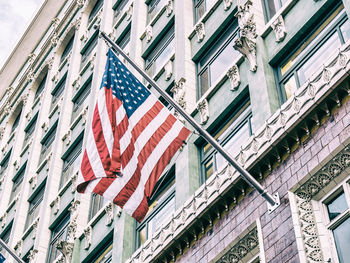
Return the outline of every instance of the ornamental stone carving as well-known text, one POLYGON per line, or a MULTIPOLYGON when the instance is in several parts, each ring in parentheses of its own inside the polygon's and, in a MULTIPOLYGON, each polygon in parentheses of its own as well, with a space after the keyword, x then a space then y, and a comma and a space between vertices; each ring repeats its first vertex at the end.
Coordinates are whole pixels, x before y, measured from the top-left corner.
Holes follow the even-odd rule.
POLYGON ((89 249, 91 245, 92 233, 92 228, 93 227, 89 226, 85 229, 84 228, 85 241, 85 245, 84 249, 87 250, 89 249))
POLYGON ((84 5, 86 1, 87 0, 76 0, 76 5, 77 3, 78 8, 82 8, 84 5))
POLYGON ((21 238, 16 244, 14 248, 14 249, 17 253, 20 257, 21 255, 23 243, 23 241, 21 238))
POLYGON ((4 228, 6 224, 7 216, 7 212, 5 212, 0 218, 0 224, 1 228, 4 228))
POLYGON ((46 158, 46 170, 48 173, 49 170, 52 158, 53 152, 51 151, 46 158))
POLYGON ((75 193, 77 185, 78 172, 74 173, 71 177, 72 191, 71 189, 72 193, 75 193))
POLYGON ((31 250, 30 251, 28 257, 30 263, 34 263, 36 262, 36 258, 38 251, 37 249, 33 249, 31 250))
POLYGON ((230 8, 232 4, 232 0, 223 0, 224 8, 225 12, 226 11, 230 8))
POLYGON ((237 65, 236 64, 229 68, 226 74, 229 79, 230 79, 231 87, 231 91, 237 90, 240 84, 240 78, 239 69, 237 65))
POLYGON ((173 73, 173 64, 171 60, 167 60, 169 61, 164 65, 165 74, 166 74, 165 76, 167 81, 170 80, 171 77, 173 73))
POLYGON ((18 171, 20 167, 20 161, 19 160, 15 160, 13 164, 16 171, 18 171))
POLYGON ((0 190, 4 189, 2 187, 4 180, 5 176, 2 176, 0 179, 0 190))
POLYGON ((217 262, 216 260, 217 263, 238 262, 242 262, 241 260, 247 255, 255 249, 259 245, 257 228, 255 226, 255 228, 238 241, 234 246, 230 248, 230 250, 223 255, 217 262))
POLYGON ((76 18, 73 23, 73 25, 76 31, 79 30, 81 23, 81 16, 77 18, 76 18))
POLYGON ((28 55, 29 61, 28 60, 29 64, 31 64, 35 61, 36 57, 36 54, 34 53, 32 53, 28 55))
POLYGON ((196 24, 195 29, 197 36, 197 41, 198 43, 202 42, 205 36, 205 27, 203 22, 200 22, 196 24))
POLYGON ((172 14, 173 10, 173 0, 168 0, 165 6, 166 10, 166 13, 168 17, 172 14))
POLYGON ((80 205, 80 201, 78 200, 76 200, 72 202, 70 208, 68 210, 70 211, 71 215, 71 219, 74 220, 77 218, 78 214, 79 207, 80 205))
POLYGON ((197 105, 197 108, 200 114, 200 118, 201 122, 202 125, 206 124, 209 118, 209 108, 208 101, 206 99, 202 99, 204 100, 199 101, 197 105))
POLYGON ((26 104, 27 104, 29 96, 29 92, 27 92, 21 96, 20 99, 22 102, 24 107, 26 104))
POLYGON ((65 142, 66 147, 67 146, 71 143, 71 139, 72 131, 69 129, 66 133, 62 138, 62 141, 65 142))
POLYGON ((186 105, 185 96, 186 93, 184 83, 185 85, 186 80, 184 78, 180 78, 177 83, 176 81, 175 84, 170 91, 173 93, 173 97, 176 102, 184 109, 186 109, 186 105))
POLYGON ((153 32, 151 24, 150 26, 149 24, 146 28, 145 35, 146 33, 146 41, 148 44, 151 40, 153 36, 153 32))
POLYGON ((59 39, 57 32, 53 32, 53 33, 50 39, 52 47, 56 47, 57 43, 58 43, 59 39))
POLYGON ((5 130, 5 128, 4 127, 0 127, 0 140, 2 140, 5 130))
POLYGON ((32 189, 34 189, 36 187, 37 183, 38 174, 36 173, 35 172, 29 180, 29 184, 30 183, 32 189))
POLYGON ((272 28, 275 33, 276 38, 276 42, 278 42, 278 43, 283 41, 287 33, 286 30, 283 17, 281 15, 276 18, 276 19, 271 25, 272 28))
POLYGON ((114 212, 113 214, 114 211, 113 207, 114 207, 112 202, 108 202, 108 203, 105 207, 105 211, 107 216, 106 225, 109 226, 113 223, 114 215, 113 216, 114 212))
POLYGON ((52 21, 52 25, 54 29, 58 29, 57 28, 60 22, 60 20, 57 16, 56 18, 53 18, 52 21))
POLYGON ((36 238, 39 222, 39 218, 37 218, 34 222, 32 226, 33 226, 33 231, 32 229, 33 233, 32 239, 34 239, 36 238))
POLYGON ((62 253, 66 263, 70 263, 71 261, 72 254, 74 245, 74 243, 66 241, 67 240, 62 240, 58 242, 56 248, 62 253))
POLYGON ((9 115, 9 114, 11 111, 11 106, 9 101, 7 101, 4 107, 3 112, 5 116, 9 115))
POLYGON ((128 21, 132 18, 133 10, 133 4, 130 4, 127 10, 126 11, 126 21, 128 21))
POLYGON ((34 78, 34 75, 33 68, 29 68, 27 74, 26 78, 28 82, 32 82, 34 78))
POLYGON ((251 10, 252 2, 248 0, 243 6, 239 5, 237 14, 235 15, 238 19, 240 30, 240 37, 236 39, 234 44, 234 48, 244 55, 247 58, 250 65, 250 71, 255 72, 257 68, 256 55, 256 40, 257 36, 256 31, 256 24, 254 20, 254 16, 251 10))
POLYGON ((60 196, 57 196, 52 202, 50 205, 52 208, 54 216, 55 215, 59 212, 60 204, 60 196))
POLYGON ((68 226, 67 236, 67 240, 70 241, 74 241, 76 237, 77 225, 76 221, 78 220, 75 219, 71 221, 68 226))
POLYGON ((81 85, 81 76, 77 76, 79 77, 73 81, 72 86, 74 90, 74 91, 78 91, 81 85))

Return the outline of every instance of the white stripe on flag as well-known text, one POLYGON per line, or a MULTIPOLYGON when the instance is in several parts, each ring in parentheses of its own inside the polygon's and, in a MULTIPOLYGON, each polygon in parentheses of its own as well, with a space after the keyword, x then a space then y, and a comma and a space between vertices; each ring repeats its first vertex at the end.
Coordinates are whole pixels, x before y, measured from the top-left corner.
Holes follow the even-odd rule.
POLYGON ((103 166, 101 160, 96 144, 96 142, 94 138, 92 129, 91 129, 88 135, 86 147, 86 151, 88 159, 90 163, 90 165, 96 177, 106 177, 106 174, 103 166))
POLYGON ((133 214, 140 204, 144 197, 144 191, 145 185, 152 171, 161 157, 162 157, 164 153, 169 146, 169 142, 173 142, 174 140, 179 134, 183 125, 180 121, 176 121, 172 127, 166 135, 162 139, 157 146, 150 155, 142 169, 141 174, 141 179, 138 185, 136 190, 123 207, 128 213, 133 214))

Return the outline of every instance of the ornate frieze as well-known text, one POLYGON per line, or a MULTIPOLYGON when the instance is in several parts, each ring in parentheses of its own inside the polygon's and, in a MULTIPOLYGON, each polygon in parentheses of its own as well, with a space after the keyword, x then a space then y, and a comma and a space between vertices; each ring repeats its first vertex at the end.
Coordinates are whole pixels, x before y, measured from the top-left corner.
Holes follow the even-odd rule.
POLYGON ((173 0, 168 0, 165 6, 166 10, 166 14, 168 17, 172 14, 174 6, 173 8, 173 0))
POLYGON ((226 11, 231 7, 233 0, 223 0, 224 8, 225 12, 226 11))
POLYGON ((239 26, 240 30, 240 36, 236 40, 234 44, 234 48, 244 55, 248 60, 250 64, 250 70, 255 72, 257 68, 256 55, 256 40, 257 36, 256 31, 256 24, 254 20, 254 15, 251 9, 252 7, 252 2, 249 0, 243 5, 238 5, 238 11, 236 15, 238 19, 239 26))
POLYGON ((220 258, 216 261, 217 263, 238 262, 242 262, 241 260, 251 252, 259 245, 258 234, 257 228, 255 226, 255 228, 243 237, 220 258))
POLYGON ((197 41, 198 43, 202 42, 205 36, 205 26, 203 22, 200 22, 196 24, 195 29, 197 37, 197 41))
POLYGON ((271 26, 273 30, 275 33, 276 38, 276 42, 278 42, 278 43, 283 41, 287 33, 286 30, 283 17, 281 15, 277 17, 275 21, 272 22, 271 26))
POLYGON ((171 77, 173 73, 173 64, 171 60, 168 60, 166 64, 164 66, 166 80, 170 80, 171 77))
POLYGON ((153 36, 153 30, 151 25, 148 25, 146 28, 145 34, 146 36, 146 41, 148 44, 151 40, 153 36))
POLYGON ((85 241, 85 245, 84 249, 87 250, 89 249, 91 245, 92 233, 92 228, 93 227, 89 226, 85 229, 84 228, 85 241))
POLYGON ((236 64, 229 68, 226 74, 227 76, 230 80, 231 85, 231 89, 232 91, 237 90, 240 84, 240 75, 238 66, 236 64))
POLYGON ((209 118, 209 105, 207 100, 206 99, 202 99, 204 100, 199 101, 197 105, 197 108, 200 114, 201 125, 202 125, 206 124, 209 118))

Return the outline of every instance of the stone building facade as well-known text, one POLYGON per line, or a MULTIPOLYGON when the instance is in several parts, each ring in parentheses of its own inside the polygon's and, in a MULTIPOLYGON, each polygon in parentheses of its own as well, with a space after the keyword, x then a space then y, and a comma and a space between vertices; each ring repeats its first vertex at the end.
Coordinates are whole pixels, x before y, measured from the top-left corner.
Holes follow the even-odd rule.
MULTIPOLYGON (((26 262, 298 262, 346 262, 350 256, 350 147, 350 82, 349 78, 350 58, 350 2, 346 0, 245 0, 77 0, 57 1, 47 0, 43 4, 0 72, 0 237, 26 262), (273 211, 268 210, 267 202, 238 175, 214 149, 195 133, 164 172, 149 201, 150 209, 145 219, 140 224, 109 201, 95 195, 76 193, 76 181, 82 150, 86 142, 84 135, 91 122, 97 92, 100 86, 108 48, 97 30, 104 31, 167 92, 232 154, 270 193, 279 195, 280 205, 273 211)), ((15 261, 4 250, 0 249, 10 263, 15 261)), ((161 97, 162 102, 172 110, 161 97)))

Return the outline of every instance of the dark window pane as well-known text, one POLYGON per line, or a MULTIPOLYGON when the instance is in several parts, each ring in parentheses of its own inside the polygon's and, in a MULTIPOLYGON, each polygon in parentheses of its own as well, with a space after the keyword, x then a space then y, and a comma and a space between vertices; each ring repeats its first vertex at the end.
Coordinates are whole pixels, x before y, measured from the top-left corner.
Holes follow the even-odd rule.
POLYGON ((58 242, 67 238, 69 220, 71 215, 67 214, 52 231, 50 245, 50 251, 49 255, 48 262, 54 262, 54 260, 62 253, 58 251, 57 246, 58 242))
POLYGON ((146 226, 145 226, 139 230, 139 246, 143 244, 144 244, 147 239, 146 230, 146 226))
POLYGON ((97 1, 94 6, 91 12, 90 13, 88 20, 88 22, 89 24, 96 15, 101 8, 102 8, 103 4, 103 0, 97 0, 97 1))
POLYGON ((73 35, 66 46, 65 49, 62 54, 60 61, 60 63, 63 62, 68 55, 69 53, 72 49, 74 39, 74 35, 73 35))
POLYGON ((121 12, 126 5, 129 1, 130 0, 123 0, 119 1, 117 5, 113 8, 114 10, 113 20, 113 24, 115 24, 120 16, 121 14, 121 12))
POLYGON ((340 27, 343 37, 345 43, 350 37, 350 22, 348 20, 340 27))
POLYGON ((42 81, 40 83, 37 89, 35 94, 35 98, 37 98, 37 96, 39 96, 44 89, 47 77, 47 74, 42 81))
POLYGON ((342 192, 328 203, 327 206, 329 216, 330 220, 332 220, 338 216, 340 214, 345 211, 348 207, 346 201, 344 192, 342 192))
POLYGON ((18 127, 21 115, 21 111, 16 117, 16 118, 12 126, 11 133, 18 127))
POLYGON ((333 231, 336 247, 337 250, 340 263, 344 263, 349 262, 350 256, 350 218, 348 218, 334 230, 333 231))
POLYGON ((202 73, 200 76, 200 90, 201 92, 200 97, 204 95, 203 94, 209 89, 209 71, 208 73, 209 69, 207 67, 202 73))
POLYGON ((98 34, 95 33, 92 37, 92 38, 89 42, 87 47, 84 49, 82 53, 81 66, 83 66, 87 60, 87 59, 90 55, 96 46, 98 42, 98 34))

